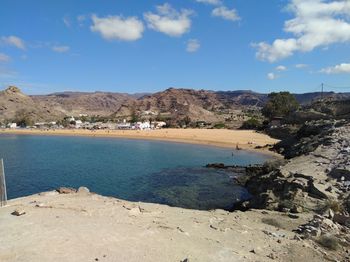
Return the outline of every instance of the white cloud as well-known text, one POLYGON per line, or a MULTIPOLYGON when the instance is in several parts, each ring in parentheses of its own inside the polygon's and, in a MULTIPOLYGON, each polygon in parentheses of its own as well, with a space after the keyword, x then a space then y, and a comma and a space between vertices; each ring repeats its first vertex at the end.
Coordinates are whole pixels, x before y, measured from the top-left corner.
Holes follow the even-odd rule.
POLYGON ((278 71, 286 71, 287 69, 287 67, 282 65, 280 65, 275 68, 277 72, 278 71))
POLYGON ((295 67, 299 69, 302 69, 308 67, 308 65, 306 64, 296 64, 295 67))
POLYGON ((87 19, 86 15, 78 15, 76 19, 77 19, 79 26, 83 26, 86 19, 87 19))
POLYGON ((343 43, 350 42, 350 23, 349 19, 350 7, 350 1, 346 0, 333 0, 329 1, 321 0, 292 0, 286 9, 294 14, 294 18, 285 22, 284 27, 284 31, 293 35, 293 37, 285 39, 275 39, 272 44, 261 42, 254 45, 258 50, 256 55, 260 59, 264 61, 274 62, 281 59, 286 58, 292 55, 296 52, 309 52, 319 47, 324 47, 336 43, 343 43))
POLYGON ((120 16, 110 16, 98 18, 96 15, 92 15, 93 25, 90 27, 91 31, 100 33, 102 37, 108 40, 134 41, 135 41, 141 38, 144 31, 144 26, 142 22, 136 17, 130 17, 124 18, 120 16))
POLYGON ((7 55, 3 53, 0 53, 0 62, 9 62, 10 61, 10 57, 7 55))
POLYGON ((196 39, 191 39, 187 41, 187 44, 186 51, 192 53, 198 51, 198 50, 200 47, 200 42, 196 39))
POLYGON ((8 45, 14 46, 20 49, 24 49, 23 50, 26 48, 23 40, 18 37, 14 36, 6 36, 8 37, 3 37, 2 36, 1 41, 4 43, 8 45))
POLYGON ((147 22, 149 28, 154 30, 168 35, 174 37, 178 37, 189 31, 191 27, 191 21, 190 17, 193 12, 191 10, 183 9, 180 12, 171 7, 171 5, 167 3, 156 7, 157 13, 148 12, 144 14, 144 17, 147 22))
POLYGON ((71 24, 70 20, 68 16, 64 16, 62 19, 62 20, 66 27, 70 27, 71 25, 71 24))
POLYGON ((339 74, 343 73, 350 74, 350 63, 341 63, 341 64, 326 68, 320 70, 320 72, 328 74, 339 74))
POLYGON ((59 53, 64 53, 69 51, 70 49, 70 47, 68 46, 54 46, 53 45, 52 50, 59 53))
POLYGON ((219 0, 195 0, 196 2, 201 3, 209 4, 214 5, 220 5, 222 2, 219 0))
POLYGON ((267 74, 267 78, 270 80, 274 80, 278 78, 278 76, 274 73, 271 72, 267 74))
POLYGON ((227 20, 234 21, 240 20, 240 18, 236 10, 237 9, 228 9, 228 8, 224 6, 222 6, 215 8, 212 12, 212 16, 219 17, 220 17, 227 20))

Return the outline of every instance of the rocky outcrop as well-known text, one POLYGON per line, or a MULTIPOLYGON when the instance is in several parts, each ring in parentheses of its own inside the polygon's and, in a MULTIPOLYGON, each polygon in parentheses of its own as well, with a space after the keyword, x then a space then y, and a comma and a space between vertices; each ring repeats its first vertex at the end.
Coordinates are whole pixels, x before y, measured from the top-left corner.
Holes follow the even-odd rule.
POLYGON ((32 121, 52 121, 57 118, 59 119, 65 115, 54 108, 39 101, 35 101, 30 97, 21 92, 19 88, 11 86, 6 89, 0 92, 0 122, 13 121, 19 120, 21 118, 26 118, 32 121))
POLYGON ((350 124, 348 121, 322 120, 307 123, 300 128, 293 140, 289 139, 280 142, 276 147, 288 159, 286 163, 268 172, 265 168, 257 169, 251 174, 246 184, 247 189, 253 196, 251 200, 242 204, 245 208, 261 208, 284 211, 312 211, 319 212, 325 208, 332 201, 338 203, 342 209, 348 208, 349 203, 350 157, 350 124))

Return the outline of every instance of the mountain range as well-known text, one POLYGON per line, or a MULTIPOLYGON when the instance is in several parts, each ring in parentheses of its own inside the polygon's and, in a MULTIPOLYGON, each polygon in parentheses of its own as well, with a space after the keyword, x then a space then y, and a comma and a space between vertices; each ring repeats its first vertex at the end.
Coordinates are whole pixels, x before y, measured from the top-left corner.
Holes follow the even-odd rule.
MULTIPOLYGON (((24 113, 34 121, 55 121, 66 116, 91 115, 97 116, 112 117, 118 119, 127 118, 133 115, 142 116, 146 118, 160 116, 169 119, 179 120, 188 117, 193 121, 220 122, 234 120, 238 121, 242 113, 247 110, 257 109, 263 106, 268 99, 268 95, 245 90, 233 91, 216 91, 185 89, 170 88, 163 91, 151 94, 133 94, 102 92, 66 92, 54 93, 46 95, 27 95, 21 92, 19 88, 12 86, 0 92, 0 121, 4 121, 13 119, 20 113, 24 113)), ((322 97, 329 97, 335 99, 345 99, 350 98, 350 93, 335 93, 331 92, 323 93, 317 92, 315 93, 295 94, 296 99, 302 104, 306 104, 316 100, 322 97)))

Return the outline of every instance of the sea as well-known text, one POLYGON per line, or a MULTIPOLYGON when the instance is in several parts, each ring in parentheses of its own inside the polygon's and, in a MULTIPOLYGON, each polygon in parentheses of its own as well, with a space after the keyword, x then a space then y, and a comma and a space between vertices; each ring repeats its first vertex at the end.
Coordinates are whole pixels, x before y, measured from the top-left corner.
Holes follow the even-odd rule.
POLYGON ((77 188, 81 186, 88 187, 91 191, 105 196, 109 196, 131 201, 138 201, 156 203, 185 208, 205 210, 218 209, 230 209, 234 203, 247 199, 251 197, 245 188, 236 184, 234 178, 238 175, 231 171, 211 169, 204 167, 209 163, 223 163, 227 165, 249 165, 262 163, 272 157, 266 155, 247 151, 209 146, 170 142, 112 138, 64 136, 2 135, 0 137, 0 156, 4 161, 8 198, 11 199, 56 189, 63 186, 77 188))

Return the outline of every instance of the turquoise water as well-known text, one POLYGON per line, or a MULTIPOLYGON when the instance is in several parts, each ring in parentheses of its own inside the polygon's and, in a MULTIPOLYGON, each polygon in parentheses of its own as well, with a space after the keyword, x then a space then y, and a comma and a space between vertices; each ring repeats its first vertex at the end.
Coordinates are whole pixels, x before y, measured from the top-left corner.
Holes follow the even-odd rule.
POLYGON ((245 189, 234 184, 233 179, 234 174, 210 169, 203 168, 207 163, 220 162, 241 165, 260 163, 266 160, 266 156, 258 154, 206 146, 154 141, 106 138, 46 136, 0 135, 0 158, 4 159, 8 193, 9 199, 55 189, 61 186, 75 187, 86 186, 92 191, 107 196, 112 196, 128 200, 160 203, 175 206, 200 209, 229 208, 235 200, 247 198, 247 193, 245 189))

